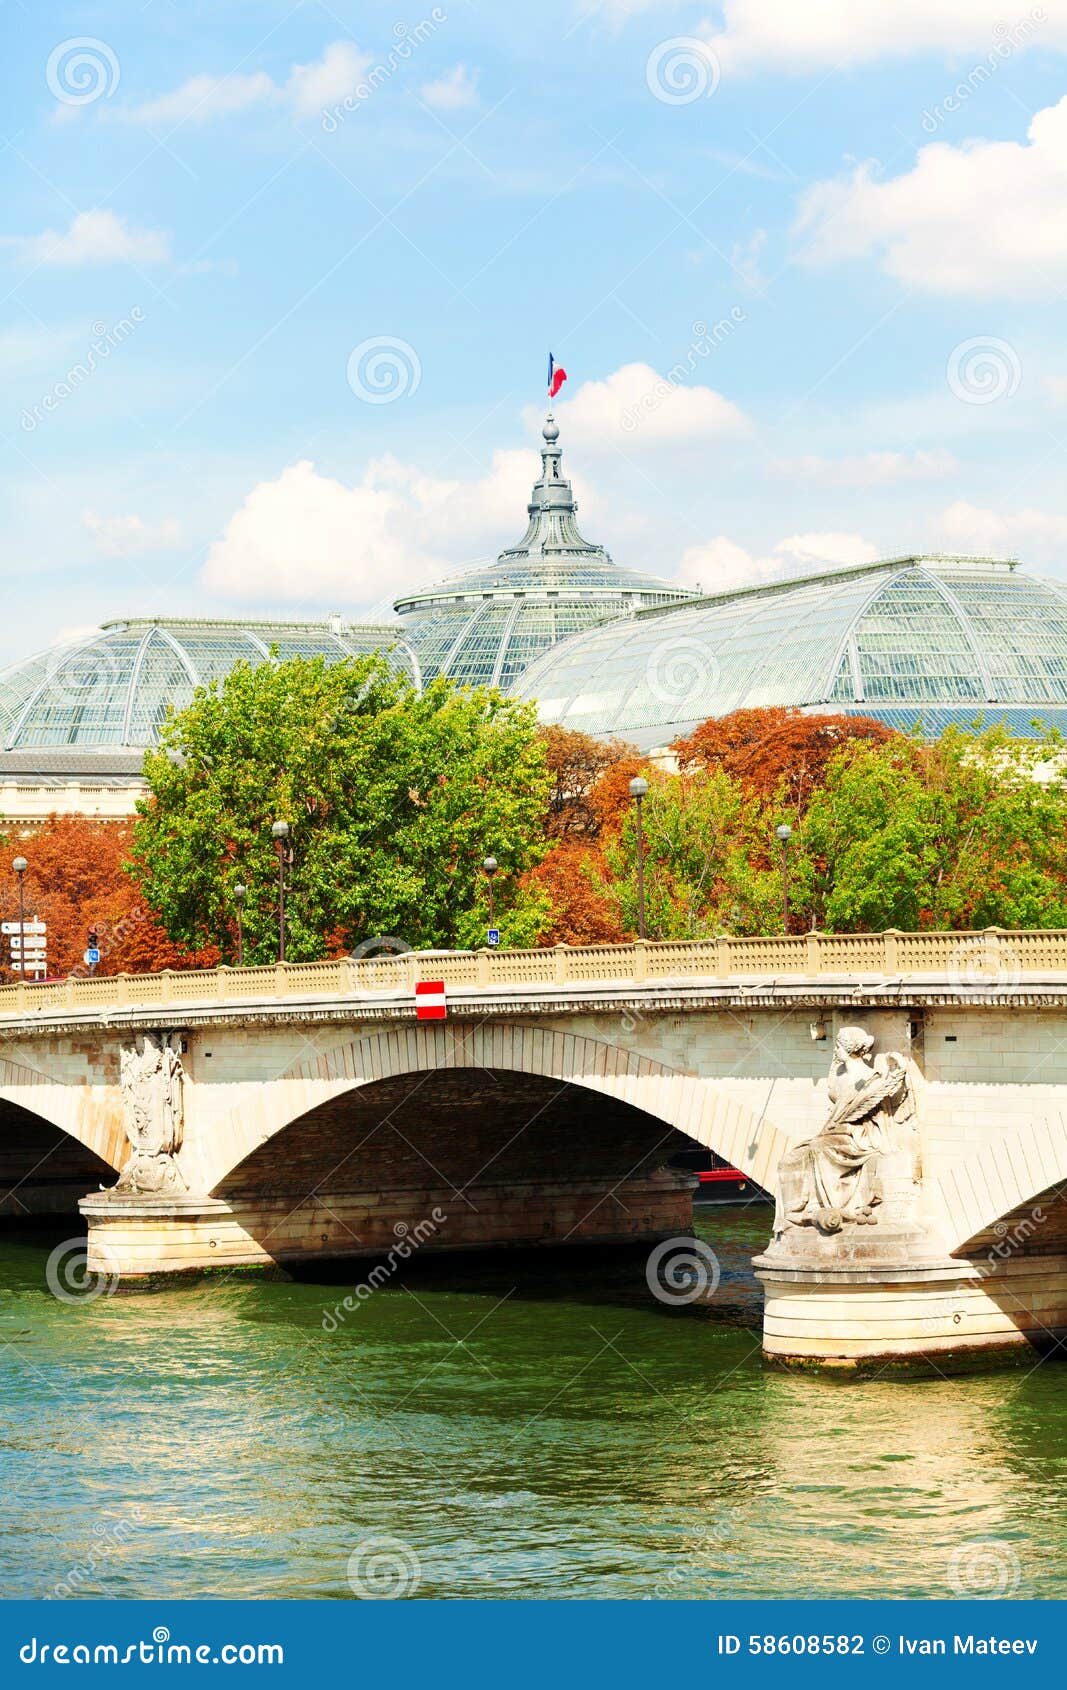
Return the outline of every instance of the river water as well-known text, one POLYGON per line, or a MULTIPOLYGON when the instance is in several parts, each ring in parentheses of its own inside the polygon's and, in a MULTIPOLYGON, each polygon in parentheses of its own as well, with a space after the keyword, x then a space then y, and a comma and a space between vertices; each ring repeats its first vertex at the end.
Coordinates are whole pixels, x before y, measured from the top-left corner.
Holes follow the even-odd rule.
POLYGON ((0 1592, 5 1596, 344 1598, 393 1592, 443 1598, 892 1596, 1067 1596, 1067 1366, 1053 1363, 966 1379, 848 1384, 769 1370, 759 1359, 759 1295, 748 1263, 767 1236, 767 1209, 702 1209, 697 1229, 723 1265, 712 1305, 665 1306, 648 1292, 643 1251, 425 1259, 333 1319, 332 1313, 367 1269, 352 1262, 321 1284, 245 1275, 67 1304, 46 1288, 50 1240, 6 1235, 0 1242, 0 1471, 3 1475, 0 1592))

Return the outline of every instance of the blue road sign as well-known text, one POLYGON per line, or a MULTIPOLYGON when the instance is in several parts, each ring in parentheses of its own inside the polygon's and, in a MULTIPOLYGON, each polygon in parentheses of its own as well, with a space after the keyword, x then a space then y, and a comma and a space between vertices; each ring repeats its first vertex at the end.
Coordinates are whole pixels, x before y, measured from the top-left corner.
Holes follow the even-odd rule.
POLYGON ((500 945, 500 931, 496 928, 489 928, 487 938, 489 947, 495 948, 500 945))
POLYGON ((91 947, 86 950, 84 958, 85 962, 89 965, 97 965, 100 961, 100 949, 91 947))

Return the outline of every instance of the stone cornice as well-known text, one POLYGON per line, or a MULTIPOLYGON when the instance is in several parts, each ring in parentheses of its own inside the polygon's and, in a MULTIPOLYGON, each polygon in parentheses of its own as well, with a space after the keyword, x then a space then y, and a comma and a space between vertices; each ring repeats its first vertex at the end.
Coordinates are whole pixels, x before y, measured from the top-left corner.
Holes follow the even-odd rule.
MULTIPOLYGON (((811 1011, 950 1008, 971 1012, 995 1009, 1067 1009, 1067 973, 1018 975, 999 986, 964 987, 952 976, 846 977, 763 976, 750 978, 572 984, 558 987, 516 985, 504 992, 497 988, 460 987, 448 989, 449 1019, 462 1022, 607 1014, 640 1023, 644 1018, 699 1011, 737 1014, 766 1009, 811 1011)), ((405 992, 236 998, 203 1002, 174 1000, 164 1003, 43 1008, 0 1017, 0 1040, 59 1035, 81 1028, 141 1028, 278 1027, 314 1024, 404 1024, 416 1021, 415 995, 405 992)))

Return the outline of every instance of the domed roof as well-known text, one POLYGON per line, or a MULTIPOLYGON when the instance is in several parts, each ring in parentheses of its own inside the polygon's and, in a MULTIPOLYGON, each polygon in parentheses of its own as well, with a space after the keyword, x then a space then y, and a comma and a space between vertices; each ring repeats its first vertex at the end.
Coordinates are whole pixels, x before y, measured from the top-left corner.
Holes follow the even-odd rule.
POLYGON ((570 482, 562 476, 558 425, 550 414, 543 429, 542 468, 529 502, 527 530, 519 544, 501 552, 495 563, 482 565, 422 591, 398 599, 393 608, 405 618, 405 634, 416 649, 425 679, 443 674, 462 684, 509 686, 537 655, 572 634, 639 609, 689 599, 696 595, 659 578, 617 566, 604 548, 584 540, 576 524, 577 507, 570 482))
POLYGON ((936 556, 892 560, 700 599, 696 603, 638 615, 631 624, 602 627, 568 641, 531 666, 512 690, 518 696, 537 699, 541 720, 597 734, 621 736, 646 748, 666 745, 701 721, 744 707, 782 705, 873 715, 894 726, 936 733, 950 723, 1005 722, 1013 733, 1027 734, 1034 719, 1067 730, 1067 586, 1026 575, 1015 562, 936 556))
POLYGON ((0 732, 5 750, 18 751, 38 747, 147 747, 155 744, 169 705, 179 710, 191 701, 196 687, 224 677, 238 661, 268 662, 275 648, 279 658, 324 656, 332 661, 384 650, 391 665, 419 682, 418 662, 396 627, 349 624, 338 616, 326 622, 206 621, 179 619, 137 619, 109 622, 83 640, 51 648, 0 673, 0 732))

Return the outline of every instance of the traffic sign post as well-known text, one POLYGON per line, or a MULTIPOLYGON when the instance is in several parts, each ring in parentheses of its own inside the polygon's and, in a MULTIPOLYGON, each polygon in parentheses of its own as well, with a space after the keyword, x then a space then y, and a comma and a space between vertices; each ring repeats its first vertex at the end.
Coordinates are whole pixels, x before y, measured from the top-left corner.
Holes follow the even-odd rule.
POLYGON ((500 929, 493 927, 489 927, 487 935, 487 942, 489 947, 494 948, 498 947, 500 942, 500 929))
POLYGON ((10 955, 9 959, 11 971, 20 976, 45 974, 47 963, 47 924, 37 919, 29 920, 24 919, 0 922, 0 931, 7 940, 10 955))
POLYGON ((84 952, 83 959, 87 966, 94 967, 100 963, 100 951, 98 947, 90 947, 84 952))

